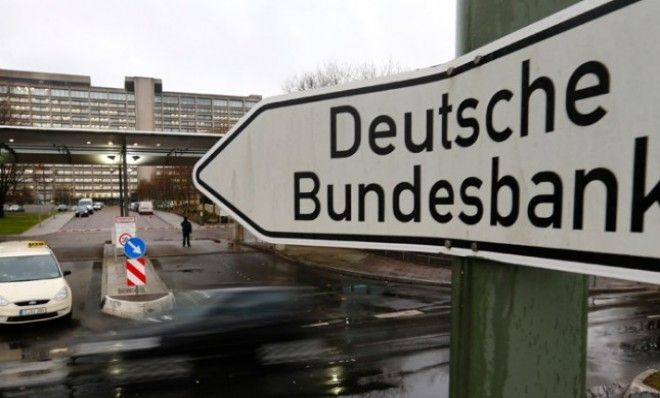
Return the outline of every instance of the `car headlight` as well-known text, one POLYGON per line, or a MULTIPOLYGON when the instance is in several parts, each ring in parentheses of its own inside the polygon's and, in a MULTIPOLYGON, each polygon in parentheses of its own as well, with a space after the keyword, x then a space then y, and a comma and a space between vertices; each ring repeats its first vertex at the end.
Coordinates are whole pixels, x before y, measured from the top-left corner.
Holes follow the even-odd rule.
POLYGON ((0 306, 5 306, 9 304, 11 303, 5 299, 1 296, 0 297, 0 306))
POLYGON ((59 290, 57 294, 55 295, 54 300, 60 301, 66 299, 68 296, 69 295, 67 287, 63 287, 63 288, 59 290))

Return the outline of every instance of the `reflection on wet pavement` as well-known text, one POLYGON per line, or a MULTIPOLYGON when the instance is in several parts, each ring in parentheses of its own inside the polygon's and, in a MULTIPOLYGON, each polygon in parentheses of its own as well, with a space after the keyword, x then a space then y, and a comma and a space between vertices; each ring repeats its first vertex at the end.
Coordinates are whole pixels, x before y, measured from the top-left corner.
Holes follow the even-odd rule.
MULTIPOLYGON (((11 396, 57 395, 70 396, 207 396, 226 395, 266 396, 448 396, 449 364, 450 291, 446 289, 362 279, 298 266, 273 256, 247 249, 241 251, 185 257, 163 257, 154 260, 161 276, 175 292, 178 307, 196 308, 206 302, 205 289, 248 284, 281 284, 313 287, 326 296, 319 316, 303 326, 311 331, 313 337, 262 346, 259 352, 264 367, 246 367, 247 372, 238 372, 240 362, 225 363, 225 359, 210 354, 202 368, 186 351, 133 357, 126 353, 109 356, 87 355, 72 359, 70 349, 83 341, 103 341, 134 325, 98 313, 99 268, 93 261, 64 262, 63 267, 72 271, 76 307, 72 324, 54 322, 3 329, 0 335, 0 388, 30 386, 11 390, 11 396)), ((651 286, 619 282, 593 288, 590 298, 587 387, 619 380, 628 381, 636 374, 650 367, 660 367, 660 288, 651 286)))
POLYGON ((590 295, 590 305, 588 338, 587 387, 616 382, 628 383, 638 374, 647 369, 660 367, 660 287, 630 283, 627 290, 625 286, 617 286, 618 289, 604 289, 590 295))

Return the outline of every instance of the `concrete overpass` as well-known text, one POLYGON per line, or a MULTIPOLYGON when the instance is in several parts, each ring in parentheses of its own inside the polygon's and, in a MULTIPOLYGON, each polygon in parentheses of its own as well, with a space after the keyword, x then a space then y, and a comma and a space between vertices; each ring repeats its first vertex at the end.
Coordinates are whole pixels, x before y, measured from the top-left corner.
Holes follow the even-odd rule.
POLYGON ((129 130, 60 128, 0 125, 0 146, 14 153, 18 163, 27 164, 45 163, 50 164, 90 164, 117 165, 120 169, 120 200, 123 204, 122 213, 126 212, 128 193, 127 166, 192 165, 212 147, 222 136, 217 134, 201 133, 187 133, 129 130))
POLYGON ((125 130, 114 130, 12 126, 0 125, 0 143, 14 151, 19 163, 80 164, 115 164, 120 161, 119 157, 125 148, 128 163, 132 165, 192 165, 223 136, 217 134, 201 133, 189 133, 125 130))

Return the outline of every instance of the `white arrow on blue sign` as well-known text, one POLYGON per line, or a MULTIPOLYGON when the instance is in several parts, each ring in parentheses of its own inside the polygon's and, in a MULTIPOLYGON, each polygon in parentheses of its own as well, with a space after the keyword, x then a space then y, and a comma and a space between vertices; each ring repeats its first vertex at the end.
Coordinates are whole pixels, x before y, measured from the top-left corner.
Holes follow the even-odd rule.
POLYGON ((124 245, 124 251, 125 255, 129 258, 136 258, 144 256, 146 253, 147 247, 145 241, 138 237, 131 237, 124 245))

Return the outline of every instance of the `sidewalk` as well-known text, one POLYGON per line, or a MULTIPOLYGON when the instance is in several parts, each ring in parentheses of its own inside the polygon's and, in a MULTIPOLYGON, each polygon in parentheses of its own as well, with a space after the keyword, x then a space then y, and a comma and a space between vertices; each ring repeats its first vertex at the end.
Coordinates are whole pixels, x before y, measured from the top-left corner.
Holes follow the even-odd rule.
POLYGON ((21 234, 21 235, 26 237, 31 236, 36 236, 50 234, 58 232, 60 229, 74 217, 74 212, 66 212, 58 213, 44 220, 21 234))
MULTIPOLYGON (((179 215, 167 212, 155 210, 154 214, 168 224, 169 224, 179 230, 182 229, 180 225, 184 218, 179 215)), ((196 229, 200 229, 201 227, 200 225, 190 220, 188 220, 192 223, 193 233, 196 229)))
MULTIPOLYGON (((411 283, 442 286, 451 286, 451 268, 442 266, 430 266, 402 261, 359 250, 318 247, 294 246, 287 245, 283 248, 275 250, 274 253, 288 260, 321 269, 325 269, 349 275, 386 280, 394 282, 411 283)), ((268 245, 249 245, 256 248, 267 249, 268 245)))
POLYGON ((218 242, 213 240, 203 239, 191 241, 191 247, 182 247, 180 240, 172 241, 154 241, 149 243, 148 256, 154 258, 172 256, 189 256, 210 254, 230 252, 232 253, 236 253, 237 249, 229 246, 229 241, 224 241, 218 242))

